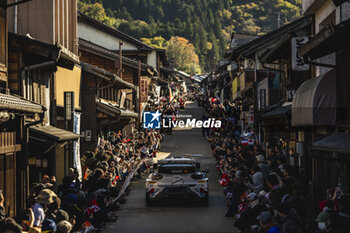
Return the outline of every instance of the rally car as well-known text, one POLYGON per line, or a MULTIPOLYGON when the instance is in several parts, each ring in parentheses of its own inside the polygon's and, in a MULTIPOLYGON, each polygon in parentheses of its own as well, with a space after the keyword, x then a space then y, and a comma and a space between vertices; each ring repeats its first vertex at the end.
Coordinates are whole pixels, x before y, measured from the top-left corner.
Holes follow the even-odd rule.
POLYGON ((173 198, 177 199, 186 198, 199 200, 202 205, 207 206, 209 203, 209 197, 208 178, 207 176, 208 170, 204 171, 200 171, 200 163, 193 159, 186 157, 169 157, 165 159, 159 160, 158 163, 153 165, 153 172, 146 180, 146 205, 149 206, 159 199, 168 199, 173 198))

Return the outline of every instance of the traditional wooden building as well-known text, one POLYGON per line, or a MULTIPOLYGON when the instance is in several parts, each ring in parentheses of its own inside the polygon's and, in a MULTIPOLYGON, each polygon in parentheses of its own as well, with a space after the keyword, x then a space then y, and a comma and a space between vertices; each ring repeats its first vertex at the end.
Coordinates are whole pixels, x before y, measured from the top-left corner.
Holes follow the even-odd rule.
POLYGON ((297 84, 300 78, 299 85, 303 80, 298 72, 293 73, 290 66, 291 56, 291 38, 300 35, 298 34, 308 35, 311 22, 311 17, 304 17, 264 35, 254 39, 243 45, 234 49, 231 54, 231 59, 238 64, 238 76, 240 80, 240 93, 242 97, 242 114, 246 113, 248 117, 247 125, 254 128, 260 142, 268 142, 278 143, 283 135, 283 140, 288 139, 288 122, 284 121, 284 114, 289 112, 290 104, 285 107, 284 102, 288 102, 287 96, 288 88, 296 88, 292 86, 297 84), (274 120, 270 121, 269 118, 275 117, 278 113, 282 120, 281 125, 277 125, 274 120), (274 110, 280 106, 284 111, 276 111, 267 115, 267 112, 274 110), (271 126, 268 122, 274 122, 271 126), (266 120, 264 124, 264 117, 266 120))
MULTIPOLYGON (((276 78, 269 78, 269 85, 265 87, 262 85, 265 80, 259 83, 257 88, 259 111, 264 134, 265 141, 276 141, 281 140, 285 147, 295 150, 304 155, 306 151, 304 151, 305 147, 302 146, 302 141, 298 139, 296 129, 292 127, 291 120, 292 102, 296 91, 303 82, 310 79, 311 71, 310 67, 300 62, 300 65, 296 64, 297 54, 297 41, 307 38, 311 31, 312 20, 312 16, 307 16, 285 26, 285 34, 280 35, 277 42, 274 41, 275 46, 263 52, 259 57, 260 61, 267 70, 275 76, 280 76, 281 82, 275 83, 276 78)), ((301 161, 296 161, 296 164, 301 165, 301 161)), ((306 170, 312 170, 309 162, 309 169, 306 170)))
POLYGON ((19 5, 14 9, 8 12, 9 28, 11 40, 9 51, 9 87, 15 93, 30 101, 43 105, 47 110, 41 123, 30 127, 30 146, 28 150, 29 156, 27 168, 29 172, 28 183, 39 182, 44 174, 56 176, 59 185, 62 181, 63 176, 68 173, 68 168, 77 166, 76 161, 81 158, 76 144, 79 144, 80 132, 73 133, 73 125, 79 125, 81 109, 80 90, 81 69, 79 63, 77 37, 77 1, 49 0, 35 0, 19 5))
MULTIPOLYGON (((85 42, 93 44, 98 47, 101 47, 110 52, 118 55, 122 54, 123 60, 122 62, 123 66, 123 72, 117 73, 122 79, 131 83, 139 87, 139 81, 135 79, 133 81, 129 78, 132 76, 137 76, 138 66, 135 62, 140 60, 142 64, 142 69, 146 68, 149 74, 144 76, 153 78, 147 78, 147 82, 149 86, 148 90, 150 91, 150 98, 143 99, 140 104, 134 103, 136 107, 136 111, 140 113, 144 110, 146 106, 150 107, 152 109, 157 100, 154 94, 155 90, 159 89, 158 81, 161 69, 163 67, 168 65, 165 50, 161 49, 156 49, 131 36, 124 33, 114 28, 110 27, 87 16, 81 13, 78 14, 79 34, 79 42, 81 46, 85 42), (125 69, 129 69, 125 67, 134 68, 133 71, 125 69)), ((116 68, 118 72, 120 62, 115 62, 112 67, 116 68)), ((127 98, 136 97, 127 92, 127 98)), ((99 67, 104 69, 104 67, 99 67)))
POLYGON ((132 110, 132 104, 126 97, 126 93, 121 90, 128 90, 135 91, 135 87, 134 85, 123 80, 115 74, 109 72, 105 70, 89 64, 82 62, 83 73, 82 74, 82 103, 83 107, 82 124, 82 130, 85 136, 82 141, 81 149, 84 153, 87 150, 95 150, 98 141, 98 137, 106 136, 108 131, 111 130, 115 131, 122 130, 127 126, 130 126, 130 131, 127 133, 131 133, 138 118, 138 114, 132 110))
MULTIPOLYGON (((61 48, 57 46, 31 39, 21 35, 10 33, 9 54, 9 89, 14 93, 34 103, 44 106, 46 110, 43 114, 42 120, 36 124, 33 124, 28 128, 30 133, 29 140, 29 146, 26 151, 28 160, 22 160, 28 164, 26 165, 30 175, 27 179, 29 183, 28 190, 30 185, 41 180, 44 174, 60 177, 56 171, 64 171, 64 167, 56 162, 56 156, 59 156, 59 151, 62 150, 62 145, 73 139, 78 139, 80 136, 68 131, 51 126, 57 123, 57 110, 54 93, 58 91, 55 88, 55 79, 57 71, 61 62, 68 63, 60 55, 61 48)), ((58 157, 57 160, 63 160, 63 155, 62 158, 58 157)))
POLYGON ((140 108, 140 102, 138 101, 136 89, 139 85, 139 75, 151 78, 156 74, 156 70, 151 66, 126 57, 122 57, 122 68, 124 72, 120 73, 120 56, 116 53, 93 43, 80 38, 79 40, 80 58, 83 70, 82 77, 83 112, 82 119, 82 130, 85 136, 82 143, 82 152, 93 149, 97 142, 99 136, 106 135, 109 130, 122 130, 127 136, 131 133, 138 123, 140 108), (139 64, 140 66, 140 74, 139 71, 139 64), (119 75, 122 74, 122 79, 119 75))
POLYGON ((141 60, 142 63, 147 64, 151 66, 157 71, 160 66, 160 56, 162 56, 162 52, 147 45, 141 41, 126 34, 116 29, 97 21, 86 15, 80 13, 78 14, 79 34, 79 38, 93 43, 97 45, 105 48, 119 55, 119 50, 121 47, 124 56, 136 60, 141 60))
POLYGON ((28 156, 28 130, 30 126, 39 123, 43 121, 43 115, 45 111, 45 107, 41 105, 25 99, 18 95, 12 94, 9 88, 9 76, 10 72, 8 58, 8 31, 7 17, 8 5, 7 1, 2 0, 0 3, 0 34, 1 38, 0 49, 0 189, 4 196, 5 200, 5 207, 10 217, 14 217, 22 209, 26 206, 26 201, 28 188, 27 177, 27 166, 26 159, 28 156))
MULTIPOLYGON (((335 187, 339 187, 345 192, 350 192, 350 162, 349 158, 350 152, 350 136, 349 132, 350 128, 350 96, 349 92, 350 84, 349 80, 350 54, 350 49, 349 45, 350 37, 350 2, 345 0, 335 1, 303 0, 303 14, 314 16, 313 26, 315 30, 309 40, 298 49, 299 54, 303 57, 305 62, 314 68, 312 75, 312 79, 302 84, 295 93, 295 97, 300 101, 293 103, 292 113, 299 113, 292 116, 292 123, 299 125, 309 125, 311 134, 313 139, 309 144, 310 149, 309 154, 312 164, 312 180, 313 198, 315 206, 321 201, 327 199, 328 191, 335 187), (315 123, 330 125, 333 127, 320 127, 315 123)), ((318 207, 314 211, 319 212, 318 207)), ((298 126, 298 130, 302 129, 298 126)))

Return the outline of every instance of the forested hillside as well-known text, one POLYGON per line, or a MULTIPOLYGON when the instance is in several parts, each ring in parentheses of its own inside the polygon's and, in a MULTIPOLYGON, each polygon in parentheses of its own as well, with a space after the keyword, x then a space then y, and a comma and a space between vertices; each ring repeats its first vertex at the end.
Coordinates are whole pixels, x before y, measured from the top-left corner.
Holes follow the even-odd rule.
MULTIPOLYGON (((229 39, 232 32, 252 34, 263 34, 277 28, 279 12, 282 25, 292 21, 300 16, 301 0, 80 0, 79 5, 79 10, 87 15, 105 23, 137 38, 149 43, 155 40, 150 39, 156 37, 162 37, 168 42, 172 36, 185 37, 189 42, 193 44, 201 66, 204 71, 212 71, 214 65, 220 58, 221 53, 227 48, 229 39)), ((168 44, 162 42, 158 47, 163 47, 168 44)))

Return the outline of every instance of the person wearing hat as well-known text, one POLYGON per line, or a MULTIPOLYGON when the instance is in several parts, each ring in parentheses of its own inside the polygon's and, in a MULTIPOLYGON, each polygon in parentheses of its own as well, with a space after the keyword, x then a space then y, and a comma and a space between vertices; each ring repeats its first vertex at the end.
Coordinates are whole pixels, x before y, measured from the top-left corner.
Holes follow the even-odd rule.
POLYGON ((34 217, 34 227, 41 227, 43 222, 45 218, 45 210, 47 209, 47 205, 54 202, 57 197, 57 196, 52 190, 48 189, 44 189, 40 191, 39 195, 35 198, 36 200, 36 202, 33 207, 34 217))
POLYGON ((260 228, 261 226, 263 232, 272 233, 280 233, 280 229, 274 224, 272 215, 270 211, 262 211, 257 218, 258 222, 259 220, 260 228))
POLYGON ((254 192, 250 192, 246 197, 246 200, 251 202, 255 200, 256 200, 257 196, 258 195, 254 192))
POLYGON ((318 226, 318 230, 315 231, 315 233, 338 233, 338 232, 332 229, 331 219, 331 215, 327 212, 321 212, 318 216, 316 220, 315 221, 317 222, 318 226))

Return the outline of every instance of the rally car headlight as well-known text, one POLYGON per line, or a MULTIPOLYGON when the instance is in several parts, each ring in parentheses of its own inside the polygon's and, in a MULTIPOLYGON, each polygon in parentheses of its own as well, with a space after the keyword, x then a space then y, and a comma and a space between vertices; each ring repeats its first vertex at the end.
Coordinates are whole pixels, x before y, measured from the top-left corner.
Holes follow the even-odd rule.
POLYGON ((201 179, 203 179, 203 177, 202 173, 198 172, 197 172, 193 174, 192 173, 191 178, 198 180, 201 179))
POLYGON ((154 180, 159 180, 163 178, 163 176, 157 173, 156 174, 152 174, 151 179, 154 180))

